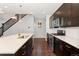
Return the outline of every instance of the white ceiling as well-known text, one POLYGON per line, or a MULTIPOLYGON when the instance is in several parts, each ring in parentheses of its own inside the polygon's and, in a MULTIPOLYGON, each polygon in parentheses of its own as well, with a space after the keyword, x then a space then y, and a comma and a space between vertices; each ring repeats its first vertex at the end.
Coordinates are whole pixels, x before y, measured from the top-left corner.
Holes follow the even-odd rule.
POLYGON ((13 14, 22 13, 27 14, 31 14, 38 15, 36 14, 43 15, 52 14, 63 4, 61 3, 0 3, 0 13, 9 14, 13 14), (21 4, 22 7, 20 7, 21 4))

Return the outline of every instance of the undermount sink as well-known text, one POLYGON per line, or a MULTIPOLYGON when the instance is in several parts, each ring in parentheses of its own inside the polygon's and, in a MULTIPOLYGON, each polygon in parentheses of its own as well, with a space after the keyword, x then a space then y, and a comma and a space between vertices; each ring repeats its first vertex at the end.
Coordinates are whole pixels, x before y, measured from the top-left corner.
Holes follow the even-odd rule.
POLYGON ((22 39, 20 38, 24 39, 30 36, 28 35, 20 35, 19 34, 18 39, 22 39))

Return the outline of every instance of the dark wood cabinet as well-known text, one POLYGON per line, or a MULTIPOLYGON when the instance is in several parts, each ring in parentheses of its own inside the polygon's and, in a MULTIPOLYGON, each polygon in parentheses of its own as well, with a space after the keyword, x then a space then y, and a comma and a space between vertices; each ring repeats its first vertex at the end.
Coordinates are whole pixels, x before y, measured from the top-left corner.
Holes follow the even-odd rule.
POLYGON ((54 37, 50 34, 47 33, 47 40, 48 46, 53 52, 54 46, 54 37))
POLYGON ((79 56, 79 49, 78 49, 71 45, 65 42, 63 42, 63 46, 64 52, 63 50, 64 55, 69 56, 79 56))
POLYGON ((32 47, 33 49, 32 44, 32 38, 31 38, 18 50, 15 54, 15 56, 30 56, 32 53, 32 47))
POLYGON ((75 18, 79 17, 79 3, 71 3, 71 13, 72 11, 71 17, 75 18))
POLYGON ((58 18, 60 19, 60 27, 70 27, 79 26, 79 3, 64 3, 53 15, 54 18, 52 19, 55 20, 58 18))
POLYGON ((49 34, 47 32, 47 43, 49 46, 49 34))
POLYGON ((74 3, 72 4, 71 5, 71 9, 72 13, 71 14, 72 22, 72 26, 79 26, 79 3, 74 3))
POLYGON ((54 38, 54 53, 58 56, 79 56, 79 49, 78 49, 71 45, 67 43, 62 41, 59 39, 55 37, 54 38))
POLYGON ((60 39, 56 37, 51 34, 47 33, 47 41, 49 48, 53 48, 52 51, 53 49, 53 53, 54 53, 58 56, 79 56, 79 49, 66 42, 65 42, 60 39))
POLYGON ((55 38, 54 41, 54 53, 59 56, 63 56, 64 55, 63 52, 63 48, 62 41, 61 41, 57 38, 55 38))

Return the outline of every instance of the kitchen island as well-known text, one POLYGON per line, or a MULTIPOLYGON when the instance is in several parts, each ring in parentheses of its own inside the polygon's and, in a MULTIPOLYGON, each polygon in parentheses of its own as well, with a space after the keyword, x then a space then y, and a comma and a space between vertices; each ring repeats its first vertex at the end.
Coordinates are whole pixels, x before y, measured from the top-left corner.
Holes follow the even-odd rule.
POLYGON ((5 36, 4 38, 4 36, 0 38, 0 55, 4 56, 5 55, 15 55, 17 56, 22 55, 20 56, 24 55, 23 56, 27 55, 31 55, 32 49, 32 38, 33 34, 31 33, 17 33, 19 34, 14 34, 9 36, 5 36))

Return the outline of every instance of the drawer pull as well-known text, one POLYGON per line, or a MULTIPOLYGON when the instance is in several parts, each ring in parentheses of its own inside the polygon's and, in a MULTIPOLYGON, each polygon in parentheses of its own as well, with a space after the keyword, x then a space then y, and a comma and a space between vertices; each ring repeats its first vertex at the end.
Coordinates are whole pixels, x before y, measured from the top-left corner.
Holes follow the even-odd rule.
POLYGON ((70 48, 72 48, 70 46, 66 45, 65 46, 65 47, 70 48))
POLYGON ((27 46, 23 46, 22 49, 25 49, 26 47, 27 46))
POLYGON ((26 53, 26 51, 23 51, 22 55, 25 55, 26 53))
POLYGON ((22 54, 23 57, 25 54, 22 54))

